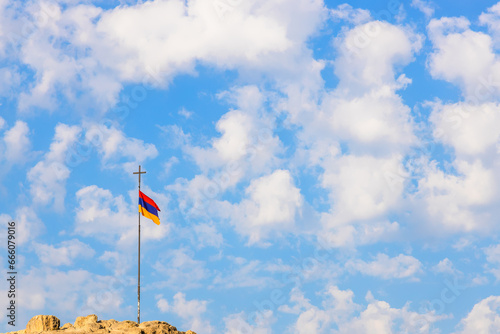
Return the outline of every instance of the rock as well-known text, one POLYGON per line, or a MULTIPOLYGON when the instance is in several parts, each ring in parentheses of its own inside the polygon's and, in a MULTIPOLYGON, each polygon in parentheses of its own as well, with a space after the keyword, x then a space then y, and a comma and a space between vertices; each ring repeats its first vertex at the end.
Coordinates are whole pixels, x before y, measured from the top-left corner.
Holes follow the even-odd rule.
POLYGON ((125 330, 134 328, 138 326, 136 322, 127 320, 123 321, 114 323, 110 326, 110 329, 115 330, 125 330))
POLYGON ((89 324, 97 323, 98 319, 98 317, 94 314, 83 317, 77 317, 74 323, 74 327, 76 328, 80 328, 85 326, 89 324))
POLYGON ((58 330, 60 326, 60 321, 57 317, 50 315, 37 315, 31 319, 28 323, 26 327, 26 334, 31 333, 40 333, 44 331, 58 330))
POLYGON ((119 321, 113 320, 115 319, 112 319, 108 320, 104 320, 98 321, 104 329, 108 329, 114 324, 118 322, 119 321))
POLYGON ((85 317, 77 317, 74 324, 75 329, 78 329, 79 331, 90 332, 94 332, 98 330, 103 328, 103 327, 99 322, 98 324, 98 320, 97 315, 93 314, 85 317))
MULTIPOLYGON (((13 332, 8 333, 10 334, 25 334, 26 332, 26 330, 24 329, 22 330, 17 331, 13 332)), ((0 333, 3 334, 5 333, 0 333)))
POLYGON ((177 328, 164 321, 149 321, 138 324, 137 322, 128 320, 124 321, 108 320, 99 320, 95 314, 82 317, 77 317, 74 324, 66 323, 60 329, 60 321, 56 316, 39 315, 32 318, 29 322, 25 330, 7 333, 3 334, 94 334, 197 334, 192 331, 183 332, 177 330, 177 328))
POLYGON ((177 328, 165 322, 159 321, 147 321, 149 322, 144 322, 139 325, 139 328, 141 328, 143 333, 146 334, 156 334, 171 333, 175 333, 177 332, 177 328))
POLYGON ((75 327, 70 323, 67 323, 65 324, 59 329, 63 330, 73 328, 75 327))

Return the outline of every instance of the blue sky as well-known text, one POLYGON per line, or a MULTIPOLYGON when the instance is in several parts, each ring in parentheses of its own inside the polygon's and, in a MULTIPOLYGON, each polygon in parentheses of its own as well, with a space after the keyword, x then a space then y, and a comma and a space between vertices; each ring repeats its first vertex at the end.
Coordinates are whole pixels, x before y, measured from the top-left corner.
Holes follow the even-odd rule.
MULTIPOLYGON (((498 222, 500 195, 500 4, 493 1, 352 1, 348 3, 314 0, 230 0, 82 1, 66 0, 17 2, 0 0, 0 203, 1 238, 6 241, 7 221, 17 222, 18 315, 16 328, 7 325, 5 306, 1 307, 1 331, 20 330, 34 314, 55 314, 65 324, 82 315, 96 313, 100 319, 136 320, 137 276, 137 176, 132 174, 140 165, 146 170, 141 189, 161 207, 161 226, 142 219, 141 321, 160 320, 200 333, 500 333, 500 251, 498 222)), ((3 272, 8 271, 6 251, 0 254, 3 272)), ((6 296, 8 287, 3 279, 0 294, 6 296)))

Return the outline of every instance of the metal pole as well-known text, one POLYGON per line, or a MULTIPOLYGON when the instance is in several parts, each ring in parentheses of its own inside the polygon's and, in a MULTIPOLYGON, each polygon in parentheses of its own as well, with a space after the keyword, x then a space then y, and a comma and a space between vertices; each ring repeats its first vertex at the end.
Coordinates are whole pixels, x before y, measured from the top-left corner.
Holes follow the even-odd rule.
MULTIPOLYGON (((138 306, 137 321, 139 325, 140 323, 140 237, 141 227, 140 222, 141 212, 139 212, 138 215, 138 284, 137 288, 138 298, 138 306)), ((139 164, 139 171, 137 172, 132 173, 134 174, 138 174, 138 182, 139 180, 138 187, 138 188, 140 192, 141 178, 141 174, 145 174, 147 172, 145 171, 141 171, 141 167, 139 164)))
MULTIPOLYGON (((138 320, 138 324, 140 324, 140 234, 141 230, 140 219, 141 214, 139 211, 138 218, 138 312, 137 316, 138 320)), ((139 175, 139 192, 140 190, 140 173, 139 175)))

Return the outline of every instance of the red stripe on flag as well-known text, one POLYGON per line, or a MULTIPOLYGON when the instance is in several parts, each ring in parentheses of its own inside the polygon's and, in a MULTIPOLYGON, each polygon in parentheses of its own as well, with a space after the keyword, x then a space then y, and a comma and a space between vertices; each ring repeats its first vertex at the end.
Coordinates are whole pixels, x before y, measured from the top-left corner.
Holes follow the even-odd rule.
POLYGON ((161 211, 157 205, 154 201, 139 190, 139 197, 143 199, 143 201, 149 204, 154 207, 159 211, 161 211))

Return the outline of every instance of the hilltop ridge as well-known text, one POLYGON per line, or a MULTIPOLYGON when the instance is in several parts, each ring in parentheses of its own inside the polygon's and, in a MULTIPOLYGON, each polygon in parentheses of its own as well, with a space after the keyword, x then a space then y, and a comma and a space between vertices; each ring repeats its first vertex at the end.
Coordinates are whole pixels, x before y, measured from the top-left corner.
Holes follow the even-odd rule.
POLYGON ((82 317, 77 317, 74 324, 66 323, 61 328, 59 319, 52 315, 38 315, 30 319, 25 329, 1 334, 80 334, 87 334, 91 333, 96 334, 197 334, 189 329, 188 332, 178 331, 177 328, 163 321, 150 321, 139 323, 127 320, 123 321, 117 321, 113 319, 109 320, 99 320, 95 314, 82 317))

